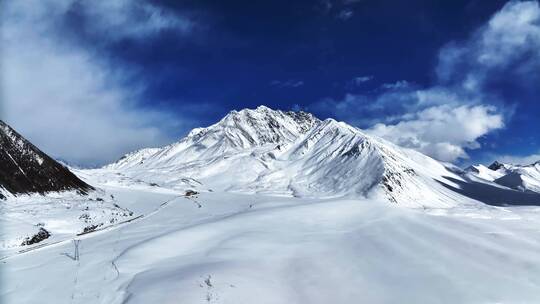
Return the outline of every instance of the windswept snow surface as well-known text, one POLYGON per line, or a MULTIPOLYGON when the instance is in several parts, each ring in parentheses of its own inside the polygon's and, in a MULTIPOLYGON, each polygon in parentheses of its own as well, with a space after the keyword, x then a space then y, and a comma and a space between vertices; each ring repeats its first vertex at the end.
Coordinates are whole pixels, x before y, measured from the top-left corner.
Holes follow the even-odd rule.
POLYGON ((145 184, 105 170, 92 170, 77 173, 107 193, 113 194, 118 204, 144 216, 136 220, 100 231, 78 236, 65 237, 63 241, 23 253, 14 253, 0 262, 1 303, 308 303, 540 303, 540 207, 494 207, 481 204, 467 205, 461 203, 458 207, 416 209, 400 208, 385 201, 336 198, 326 199, 279 197, 256 194, 239 194, 220 192, 205 192, 186 198, 183 192, 145 184), (78 261, 72 259, 74 248, 71 238, 80 240, 78 261))

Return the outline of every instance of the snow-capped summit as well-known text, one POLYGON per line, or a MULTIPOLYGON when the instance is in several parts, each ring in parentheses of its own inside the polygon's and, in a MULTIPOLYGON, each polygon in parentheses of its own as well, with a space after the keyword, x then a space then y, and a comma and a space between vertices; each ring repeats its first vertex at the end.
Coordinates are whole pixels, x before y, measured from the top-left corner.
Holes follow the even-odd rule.
POLYGON ((533 192, 540 193, 540 161, 527 165, 518 165, 503 163, 495 161, 487 167, 481 164, 468 167, 465 171, 469 174, 486 181, 492 182, 502 186, 523 192, 533 192))
POLYGON ((207 128, 196 129, 196 132, 190 132, 189 136, 196 140, 210 133, 223 137, 234 147, 249 148, 247 147, 259 146, 270 143, 282 143, 294 141, 302 134, 309 130, 320 121, 311 114, 303 112, 285 112, 277 110, 273 110, 264 106, 260 106, 255 109, 244 109, 240 111, 232 111, 228 114, 219 122, 207 128))
POLYGON ((511 166, 506 164, 505 164, 498 161, 494 161, 491 165, 488 166, 489 169, 495 171, 503 172, 511 166))
POLYGON ((145 149, 125 155, 117 162, 108 166, 109 168, 122 169, 141 165, 156 166, 176 164, 194 160, 207 159, 217 156, 230 154, 267 145, 284 144, 292 142, 321 121, 311 114, 303 112, 286 112, 270 109, 264 106, 260 106, 255 109, 246 109, 239 111, 232 111, 217 123, 208 127, 194 129, 184 138, 178 142, 159 149, 145 149))
POLYGON ((4 122, 0 120, 0 199, 6 192, 14 195, 18 194, 35 192, 42 193, 53 191, 70 190, 76 190, 83 193, 93 188, 78 178, 66 168, 44 153, 28 141, 4 122))
POLYGON ((321 120, 306 112, 280 111, 261 106, 255 109, 232 111, 217 123, 208 127, 195 129, 178 142, 161 148, 144 149, 127 155, 105 167, 145 181, 175 187, 184 187, 186 179, 200 181, 205 188, 239 192, 251 192, 298 196, 352 196, 356 197, 383 196, 389 200, 404 205, 422 205, 447 206, 453 204, 451 191, 441 185, 448 178, 461 179, 458 175, 449 171, 440 163, 415 151, 400 148, 382 139, 371 136, 359 129, 333 119, 321 120))

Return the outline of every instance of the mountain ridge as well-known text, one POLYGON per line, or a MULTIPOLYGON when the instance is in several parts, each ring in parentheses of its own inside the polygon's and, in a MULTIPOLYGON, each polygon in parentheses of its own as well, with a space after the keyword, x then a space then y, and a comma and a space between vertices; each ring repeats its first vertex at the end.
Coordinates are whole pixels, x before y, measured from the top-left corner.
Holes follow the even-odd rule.
POLYGON ((497 184, 503 186, 524 192, 531 192, 540 193, 540 161, 537 161, 531 164, 525 165, 518 165, 503 163, 495 160, 488 168, 482 165, 471 166, 465 170, 469 173, 497 184))
POLYGON ((75 190, 82 194, 85 194, 94 188, 81 180, 68 169, 50 157, 35 146, 4 122, 0 119, 0 190, 6 194, 17 195, 31 193, 38 193, 43 194, 47 192, 60 191, 75 190))
POLYGON ((322 121, 310 113, 274 110, 264 106, 253 109, 232 111, 217 123, 205 128, 196 128, 185 137, 177 142, 161 148, 144 149, 126 155, 118 161, 103 167, 142 179, 147 179, 154 183, 187 186, 181 181, 188 177, 202 182, 210 188, 239 192, 253 192, 279 195, 332 197, 337 196, 383 196, 390 201, 404 205, 418 205, 451 206, 453 194, 439 184, 446 175, 460 180, 460 176, 446 169, 444 165, 418 152, 396 146, 382 139, 372 136, 357 128, 330 118, 322 121))

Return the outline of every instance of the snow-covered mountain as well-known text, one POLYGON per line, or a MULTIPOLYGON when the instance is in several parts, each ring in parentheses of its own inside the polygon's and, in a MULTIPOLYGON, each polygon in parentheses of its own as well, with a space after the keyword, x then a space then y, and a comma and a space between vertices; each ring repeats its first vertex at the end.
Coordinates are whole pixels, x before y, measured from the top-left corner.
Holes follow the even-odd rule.
POLYGON ((460 176, 447 169, 443 164, 417 152, 398 147, 384 140, 367 134, 361 130, 332 119, 321 120, 306 112, 285 112, 261 106, 255 109, 232 111, 217 123, 209 127, 195 129, 180 141, 162 148, 143 149, 126 155, 117 162, 104 167, 109 170, 117 170, 128 176, 170 187, 198 186, 202 190, 206 189, 303 197, 333 197, 338 196, 361 197, 384 197, 391 201, 402 205, 421 206, 451 206, 455 204, 457 194, 441 184, 457 185, 447 179, 462 180, 460 176))
POLYGON ((540 161, 533 164, 522 166, 513 166, 509 169, 507 174, 494 181, 502 185, 523 191, 532 191, 540 193, 540 161))
POLYGON ((482 164, 478 164, 476 165, 472 165, 466 168, 465 172, 485 180, 493 182, 495 180, 505 175, 505 173, 497 170, 492 169, 482 164))
POLYGON ((471 303, 539 303, 540 297, 540 238, 538 233, 540 193, 509 188, 498 183, 501 178, 520 171, 520 178, 533 177, 538 165, 517 167, 505 164, 472 167, 464 171, 449 164, 443 164, 417 152, 402 148, 333 119, 320 120, 304 112, 284 112, 261 107, 254 110, 233 111, 213 126, 194 130, 178 142, 162 148, 145 149, 128 154, 116 163, 97 169, 71 169, 78 176, 96 187, 83 197, 75 191, 11 196, 0 202, 0 270, 5 279, 0 286, 0 303, 167 303, 181 300, 187 303, 259 303, 261 298, 266 303, 348 303, 362 301, 370 303, 433 303, 448 298, 448 302, 471 303), (412 210, 395 206, 428 207, 412 210))
POLYGON ((25 193, 31 193, 35 192, 42 193, 53 191, 74 190, 84 193, 93 188, 81 180, 66 168, 44 153, 28 141, 4 122, 0 120, 0 198, 8 193, 13 195, 25 193))
POLYGON ((496 161, 488 167, 480 165, 474 166, 474 168, 481 168, 478 170, 474 170, 468 167, 468 171, 480 177, 506 187, 525 192, 530 191, 540 193, 540 161, 527 165, 517 165, 501 163, 496 161))

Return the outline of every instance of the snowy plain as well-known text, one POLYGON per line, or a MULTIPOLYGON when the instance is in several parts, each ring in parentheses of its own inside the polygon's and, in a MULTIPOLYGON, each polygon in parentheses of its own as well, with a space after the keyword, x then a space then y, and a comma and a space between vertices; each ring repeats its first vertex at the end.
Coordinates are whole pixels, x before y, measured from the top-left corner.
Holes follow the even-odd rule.
POLYGON ((384 201, 344 199, 313 199, 219 192, 205 192, 186 198, 183 191, 152 186, 101 170, 89 170, 78 174, 107 193, 113 195, 120 206, 144 217, 99 231, 79 236, 64 234, 60 242, 22 253, 12 252, 0 261, 2 303, 352 303, 540 303, 540 207, 532 206, 495 207, 482 204, 445 208, 403 208, 384 201), (76 261, 69 257, 74 251, 73 239, 79 239, 80 260, 76 261))

